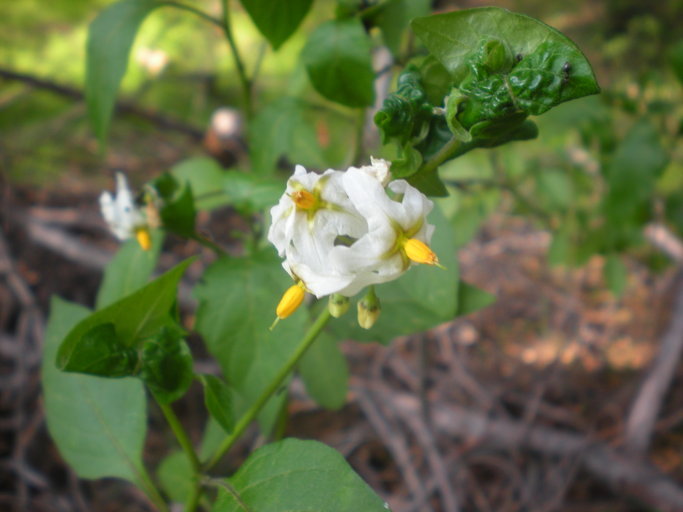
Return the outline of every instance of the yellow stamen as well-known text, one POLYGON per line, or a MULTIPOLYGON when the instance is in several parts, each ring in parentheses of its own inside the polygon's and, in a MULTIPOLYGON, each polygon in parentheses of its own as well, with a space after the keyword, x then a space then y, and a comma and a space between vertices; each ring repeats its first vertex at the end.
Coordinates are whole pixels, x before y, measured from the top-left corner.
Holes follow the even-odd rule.
POLYGON ((406 256, 417 263, 425 263, 428 265, 435 265, 439 267, 439 259, 429 247, 427 244, 416 238, 409 238, 403 245, 403 249, 406 253, 406 256))
POLYGON ((272 330, 280 319, 288 318, 302 303, 305 296, 305 286, 300 280, 297 284, 293 285, 285 291, 276 309, 276 313, 277 317, 270 328, 272 330))
POLYGON ((135 236, 139 244, 144 251, 150 250, 152 244, 150 230, 146 227, 142 227, 135 230, 135 236))
POLYGON ((290 197, 296 205, 298 209, 303 210, 311 210, 315 208, 318 204, 318 200, 315 195, 305 189, 295 191, 290 197))

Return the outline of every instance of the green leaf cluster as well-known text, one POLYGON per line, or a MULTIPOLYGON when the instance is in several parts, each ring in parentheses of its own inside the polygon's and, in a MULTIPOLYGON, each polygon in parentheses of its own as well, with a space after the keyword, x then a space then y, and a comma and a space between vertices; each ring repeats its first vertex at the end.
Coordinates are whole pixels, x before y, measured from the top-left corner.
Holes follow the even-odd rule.
POLYGON ((392 163, 392 171, 396 170, 399 177, 408 177, 410 182, 424 192, 433 195, 445 195, 446 191, 435 172, 441 163, 479 147, 494 147, 511 141, 533 139, 537 134, 537 127, 527 117, 542 114, 560 103, 599 92, 591 67, 581 52, 568 38, 537 20, 499 8, 487 7, 417 18, 411 22, 412 29, 428 50, 430 55, 410 66, 400 75, 396 91, 387 98, 374 118, 384 142, 393 141, 398 147, 398 156, 392 163))

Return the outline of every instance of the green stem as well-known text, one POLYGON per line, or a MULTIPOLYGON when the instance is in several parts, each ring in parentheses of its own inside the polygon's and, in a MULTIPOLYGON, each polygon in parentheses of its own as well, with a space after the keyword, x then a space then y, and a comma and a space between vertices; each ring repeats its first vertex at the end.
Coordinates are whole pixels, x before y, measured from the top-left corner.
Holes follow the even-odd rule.
POLYGON ((455 137, 452 137, 432 158, 422 164, 416 173, 417 174, 426 174, 434 171, 444 162, 456 152, 460 146, 462 142, 455 137))
POLYGON ((221 25, 231 50, 242 87, 247 119, 251 119, 253 114, 252 95, 252 84, 246 73, 246 70, 234 39, 230 23, 229 0, 222 0, 223 20, 221 25))
POLYGON ((201 465, 190 440, 184 428, 180 422, 177 416, 169 404, 162 403, 161 401, 157 400, 157 402, 168 423, 183 451, 184 451, 190 462, 194 473, 199 473, 201 469, 201 465))
POLYGON ((170 405, 157 400, 159 406, 183 451, 186 455, 191 465, 193 472, 193 483, 184 511, 187 512, 195 512, 202 492, 202 487, 200 482, 201 470, 201 464, 192 445, 190 439, 175 413, 170 405))
POLYGON ((233 431, 223 442, 205 466, 206 470, 212 468, 230 449, 241 436, 252 421, 253 421, 270 398, 280 387, 285 379, 292 371, 301 358, 317 337, 331 316, 328 308, 325 308, 302 339, 295 351, 290 357, 277 374, 249 409, 240 419, 237 423, 233 431))

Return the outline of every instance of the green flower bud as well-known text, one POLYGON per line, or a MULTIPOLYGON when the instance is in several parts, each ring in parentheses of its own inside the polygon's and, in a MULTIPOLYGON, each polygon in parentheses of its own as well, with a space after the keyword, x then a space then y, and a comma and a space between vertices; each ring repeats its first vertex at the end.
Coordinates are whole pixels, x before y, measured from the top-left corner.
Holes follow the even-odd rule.
POLYGON ((370 329, 376 322, 381 312, 381 307, 380 302, 374 291, 374 286, 369 288, 369 290, 365 297, 359 301, 357 305, 358 313, 358 322, 360 326, 365 329, 370 329))
POLYGON ((347 312, 349 308, 350 302, 349 298, 340 294, 335 293, 329 296, 328 308, 331 315, 335 318, 339 318, 347 312))

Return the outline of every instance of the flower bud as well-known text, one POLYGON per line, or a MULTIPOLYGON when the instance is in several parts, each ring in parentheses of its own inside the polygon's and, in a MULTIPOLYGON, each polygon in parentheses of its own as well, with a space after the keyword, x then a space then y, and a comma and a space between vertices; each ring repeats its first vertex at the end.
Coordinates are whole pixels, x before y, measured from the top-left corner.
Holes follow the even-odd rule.
POLYGON ((349 298, 340 294, 335 293, 329 296, 328 308, 331 315, 335 318, 339 318, 347 312, 349 308, 350 302, 349 298))
POLYGON ((381 312, 381 307, 379 299, 374 292, 374 287, 370 287, 369 291, 364 298, 359 301, 357 305, 359 326, 365 329, 370 329, 376 322, 381 312))

